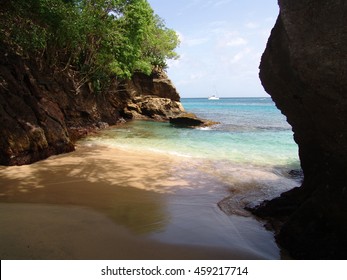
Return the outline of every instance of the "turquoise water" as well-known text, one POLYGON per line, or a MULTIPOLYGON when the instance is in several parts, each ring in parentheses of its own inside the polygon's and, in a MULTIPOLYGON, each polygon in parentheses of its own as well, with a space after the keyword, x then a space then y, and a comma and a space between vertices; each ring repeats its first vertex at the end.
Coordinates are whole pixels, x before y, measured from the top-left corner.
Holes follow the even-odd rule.
MULTIPOLYGON (((86 138, 80 145, 115 147, 109 151, 116 153, 119 149, 134 151, 147 158, 149 153, 171 155, 167 160, 175 159, 170 166, 168 181, 172 187, 165 190, 165 226, 160 230, 152 232, 149 237, 163 242, 221 247, 234 249, 238 248, 264 258, 280 258, 280 253, 271 233, 265 231, 261 222, 253 218, 244 208, 254 206, 267 199, 271 199, 292 188, 300 185, 300 179, 291 177, 289 171, 299 168, 298 149, 293 139, 293 133, 284 116, 278 111, 270 98, 230 98, 213 101, 206 99, 181 99, 186 111, 195 113, 199 117, 219 122, 219 124, 209 128, 199 129, 177 128, 168 123, 147 121, 133 121, 104 130, 99 135, 86 138)), ((156 184, 156 179, 149 170, 148 185, 156 184)), ((158 218, 157 224, 164 223, 158 218)))
POLYGON ((200 129, 178 128, 168 123, 147 121, 132 121, 106 130, 96 137, 90 137, 84 143, 88 145, 100 145, 141 152, 148 151, 160 154, 168 154, 184 159, 181 169, 175 172, 179 174, 189 173, 189 169, 194 171, 192 177, 201 177, 207 174, 223 188, 227 188, 231 192, 237 192, 243 203, 240 207, 250 204, 256 204, 264 199, 268 199, 278 195, 282 192, 299 185, 298 179, 288 176, 291 170, 300 168, 298 156, 298 148, 293 139, 293 133, 289 124, 270 98, 227 98, 218 100, 198 99, 181 99, 186 111, 195 113, 198 117, 209 119, 220 123, 212 127, 200 129), (199 170, 200 175, 196 174, 199 170))
POLYGON ((156 152, 194 158, 217 160, 225 160, 230 162, 263 166, 286 166, 293 169, 298 167, 297 145, 293 142, 293 134, 283 115, 279 112, 270 98, 232 98, 213 101, 206 99, 182 99, 182 103, 187 111, 195 113, 198 117, 209 119, 221 123, 210 128, 196 129, 177 128, 167 123, 143 121, 135 121, 111 129, 105 132, 101 140, 93 139, 94 141, 120 148, 129 149, 145 149, 156 152))
POLYGON ((204 143, 208 149, 202 148, 208 156, 218 156, 233 161, 264 165, 286 165, 295 167, 298 163, 298 153, 297 146, 293 140, 293 134, 290 126, 286 121, 285 117, 280 113, 273 102, 270 98, 231 98, 212 101, 205 99, 184 99, 183 102, 186 110, 196 113, 199 117, 221 122, 210 130, 195 135, 197 139, 204 143))
MULTIPOLYGON (((75 153, 61 155, 29 166, 7 167, 0 169, 0 176, 2 180, 0 191, 0 201, 7 202, 59 204, 87 207, 99 212, 115 223, 146 239, 153 239, 161 242, 223 249, 230 256, 241 254, 252 258, 279 259, 281 255, 272 233, 263 228, 263 222, 258 220, 245 210, 245 206, 254 206, 300 184, 299 180, 290 176, 289 171, 299 167, 296 145, 293 140, 291 128, 269 98, 233 98, 214 101, 203 99, 182 99, 183 104, 187 111, 196 113, 199 117, 213 120, 221 123, 208 129, 192 129, 178 128, 166 123, 146 121, 133 121, 106 129, 79 142, 75 153), (131 151, 124 154, 120 150, 131 151)), ((95 222, 81 221, 87 226, 93 226, 95 222)), ((123 242, 116 237, 114 245, 123 242)), ((108 239, 111 236, 102 229, 108 239)))

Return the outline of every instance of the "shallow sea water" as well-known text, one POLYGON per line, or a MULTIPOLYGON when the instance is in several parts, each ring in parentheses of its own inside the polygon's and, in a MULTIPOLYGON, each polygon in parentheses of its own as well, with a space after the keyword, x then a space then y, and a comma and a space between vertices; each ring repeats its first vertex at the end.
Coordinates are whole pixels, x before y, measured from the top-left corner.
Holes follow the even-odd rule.
MULTIPOLYGON (((66 252, 66 238, 78 238, 82 228, 93 228, 95 223, 99 224, 98 232, 99 239, 92 247, 82 242, 81 246, 90 251, 89 257, 112 258, 125 256, 137 259, 137 249, 129 243, 122 243, 129 235, 147 248, 143 258, 160 258, 173 254, 164 253, 158 244, 183 248, 188 252, 194 247, 203 248, 205 253, 192 255, 200 258, 221 257, 226 258, 281 259, 281 252, 275 242, 273 234, 265 229, 263 221, 258 220, 245 210, 245 206, 254 206, 262 201, 273 197, 300 184, 299 180, 288 175, 290 170, 299 168, 297 147, 293 140, 291 128, 269 98, 254 98, 234 99, 211 101, 204 99, 182 99, 185 110, 196 113, 199 117, 221 122, 209 129, 192 129, 178 128, 166 123, 135 121, 112 127, 79 142, 75 152, 57 156, 27 166, 0 167, 0 202, 4 212, 0 220, 4 228, 13 229, 3 233, 6 237, 0 246, 15 258, 28 251, 15 244, 31 244, 29 257, 32 252, 39 258, 58 257, 47 253, 49 243, 55 244, 53 252, 66 252), (106 219, 102 221, 77 218, 79 214, 70 216, 79 222, 56 236, 54 227, 48 229, 44 221, 53 219, 51 225, 70 223, 61 215, 55 216, 55 211, 60 211, 60 206, 83 211, 95 211, 106 219), (18 209, 27 209, 30 217, 31 233, 23 236, 28 229, 28 224, 18 216, 18 222, 14 223, 12 213, 18 209), (114 225, 123 229, 125 233, 122 238, 111 236, 103 227, 103 223, 106 229, 114 225), (95 254, 106 238, 112 246, 100 255, 95 254), (43 227, 47 229, 47 243, 43 244, 34 232, 42 232, 43 227), (119 243, 123 244, 124 253, 113 251, 119 243), (34 210, 41 207, 51 209, 52 214, 34 210), (216 255, 216 248, 223 253, 216 255), (15 245, 18 251, 10 250, 15 245)), ((66 258, 74 256, 86 257, 77 249, 66 254, 66 258)), ((82 230, 86 240, 92 238, 91 234, 82 230)))
POLYGON ((99 135, 85 139, 80 145, 88 147, 99 146, 134 151, 138 153, 145 152, 173 156, 179 158, 179 164, 171 169, 171 182, 180 181, 185 183, 174 185, 164 191, 165 214, 152 222, 162 225, 158 227, 146 226, 157 229, 147 231, 143 228, 147 236, 161 242, 245 249, 261 258, 277 259, 281 257, 272 234, 263 228, 263 223, 257 220, 244 210, 244 206, 254 206, 266 199, 272 198, 300 184, 297 178, 292 178, 288 172, 299 167, 297 145, 294 143, 291 128, 276 107, 270 98, 231 98, 212 101, 205 99, 183 99, 182 103, 187 111, 195 113, 200 117, 220 122, 219 124, 210 128, 198 129, 177 128, 167 123, 144 121, 134 121, 105 130, 99 135))
POLYGON ((107 146, 125 150, 144 151, 176 156, 184 159, 188 166, 198 170, 203 174, 208 174, 223 185, 227 185, 234 194, 245 193, 251 198, 249 203, 256 203, 265 198, 270 198, 297 185, 297 181, 288 175, 291 170, 300 168, 297 147, 293 139, 293 134, 291 128, 276 107, 270 98, 231 98, 212 101, 205 99, 183 99, 182 103, 187 111, 195 113, 200 117, 219 122, 219 124, 209 128, 197 129, 177 128, 168 123, 144 121, 134 121, 106 130, 100 136, 88 138, 83 144, 107 146))

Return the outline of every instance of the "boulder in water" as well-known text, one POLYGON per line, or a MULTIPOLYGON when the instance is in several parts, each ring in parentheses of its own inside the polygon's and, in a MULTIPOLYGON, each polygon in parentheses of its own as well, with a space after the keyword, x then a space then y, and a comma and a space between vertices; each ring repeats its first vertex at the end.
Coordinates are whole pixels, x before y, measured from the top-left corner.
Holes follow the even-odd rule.
POLYGON ((191 113, 183 113, 179 115, 180 116, 170 118, 170 123, 176 126, 185 127, 207 127, 218 124, 218 122, 215 122, 210 120, 206 120, 198 118, 195 114, 191 113))

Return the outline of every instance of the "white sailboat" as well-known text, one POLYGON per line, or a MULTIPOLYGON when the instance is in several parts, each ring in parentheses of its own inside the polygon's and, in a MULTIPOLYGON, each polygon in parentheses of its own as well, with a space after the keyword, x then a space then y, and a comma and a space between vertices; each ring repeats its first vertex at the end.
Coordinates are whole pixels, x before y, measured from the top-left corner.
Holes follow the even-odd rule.
POLYGON ((212 96, 208 97, 208 100, 219 100, 219 97, 215 95, 210 95, 212 96))
POLYGON ((213 92, 216 93, 208 97, 208 100, 219 100, 219 96, 218 98, 216 87, 214 85, 214 89, 213 92))

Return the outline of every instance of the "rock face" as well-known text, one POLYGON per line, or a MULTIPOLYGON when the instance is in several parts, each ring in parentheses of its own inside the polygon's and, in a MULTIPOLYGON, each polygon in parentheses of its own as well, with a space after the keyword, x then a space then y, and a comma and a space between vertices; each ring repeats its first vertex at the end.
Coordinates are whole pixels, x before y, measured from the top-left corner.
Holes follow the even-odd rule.
POLYGON ((179 102, 180 101, 180 97, 176 89, 168 77, 165 72, 158 70, 154 70, 150 76, 140 73, 136 73, 131 80, 127 83, 126 87, 127 91, 131 93, 132 96, 151 96, 157 98, 164 98, 179 102))
POLYGON ((133 106, 134 112, 152 118, 170 117, 183 111, 183 107, 179 102, 179 96, 176 90, 164 74, 155 74, 151 78, 138 73, 133 80, 115 83, 106 94, 93 93, 88 84, 78 87, 76 75, 72 70, 59 71, 44 67, 33 59, 25 58, 10 52, 6 46, 0 46, 0 129, 1 133, 0 144, 0 165, 18 165, 31 163, 45 158, 49 156, 74 150, 74 142, 91 131, 115 124, 124 117, 132 118, 135 116, 124 113, 133 106))
POLYGON ((177 101, 174 101, 168 98, 163 98, 146 95, 147 96, 138 96, 131 99, 128 103, 124 110, 124 117, 132 119, 152 119, 160 121, 167 121, 171 117, 175 116, 183 112, 184 109, 181 103, 177 101))
POLYGON ((130 97, 128 102, 124 110, 124 117, 132 119, 152 119, 160 121, 167 121, 172 117, 176 116, 185 111, 180 101, 180 97, 176 89, 165 73, 161 71, 153 71, 152 75, 148 76, 141 73, 136 73, 133 78, 125 83, 125 91, 129 93, 130 97))
POLYGON ((279 221, 283 224, 277 236, 278 241, 294 258, 331 259, 347 258, 347 78, 347 31, 347 8, 346 1, 318 0, 279 0, 280 14, 270 37, 260 65, 260 78, 265 89, 271 95, 277 106, 287 117, 288 122, 292 125, 295 139, 299 147, 299 154, 304 175, 304 181, 301 187, 284 194, 279 198, 264 204, 255 211, 258 215, 279 221))

